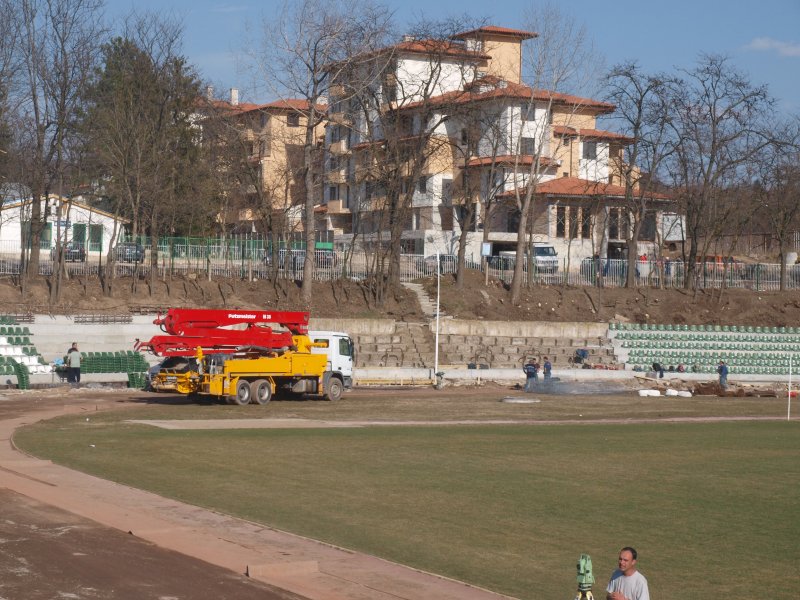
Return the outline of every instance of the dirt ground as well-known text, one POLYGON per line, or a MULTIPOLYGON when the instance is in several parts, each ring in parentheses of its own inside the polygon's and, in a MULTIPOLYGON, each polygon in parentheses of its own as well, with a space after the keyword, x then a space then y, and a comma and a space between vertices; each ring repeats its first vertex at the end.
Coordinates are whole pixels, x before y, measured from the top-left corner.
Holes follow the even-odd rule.
MULTIPOLYGON (((794 326, 800 321, 800 295, 796 292, 758 292, 742 289, 732 289, 695 292, 646 288, 631 289, 555 286, 538 286, 524 290, 519 305, 512 305, 507 285, 492 279, 486 287, 482 273, 467 270, 464 289, 457 289, 452 275, 443 276, 441 282, 441 304, 443 313, 456 318, 510 321, 572 321, 595 322, 625 321, 645 323, 794 326)), ((315 317, 364 318, 389 318, 402 321, 421 321, 425 319, 413 294, 403 287, 392 292, 381 306, 375 306, 364 283, 353 281, 319 282, 314 284, 312 301, 307 304, 302 301, 300 288, 296 283, 284 280, 272 281, 209 280, 188 276, 159 281, 151 287, 147 281, 139 281, 133 291, 131 279, 116 280, 111 297, 104 296, 96 279, 74 279, 67 282, 59 304, 50 305, 48 283, 43 279, 32 284, 25 295, 8 279, 0 280, 0 301, 6 312, 60 313, 69 314, 92 312, 124 313, 130 311, 162 310, 172 307, 307 309, 315 317)), ((436 279, 423 280, 432 298, 436 295, 436 279)))

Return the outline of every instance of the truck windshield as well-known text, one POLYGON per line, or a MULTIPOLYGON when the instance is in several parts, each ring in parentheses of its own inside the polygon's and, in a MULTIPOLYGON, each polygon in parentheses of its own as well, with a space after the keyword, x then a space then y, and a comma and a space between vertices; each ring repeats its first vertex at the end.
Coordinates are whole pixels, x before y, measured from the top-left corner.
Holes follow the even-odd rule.
POLYGON ((535 256, 556 256, 555 249, 551 246, 546 247, 534 247, 535 256))

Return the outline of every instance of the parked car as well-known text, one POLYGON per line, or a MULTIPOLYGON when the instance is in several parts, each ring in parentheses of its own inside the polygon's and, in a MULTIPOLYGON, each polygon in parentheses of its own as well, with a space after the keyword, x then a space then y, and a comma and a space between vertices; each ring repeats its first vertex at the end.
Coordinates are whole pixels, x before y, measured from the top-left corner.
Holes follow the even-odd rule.
MULTIPOLYGON (((457 271, 458 261, 458 256, 451 254, 438 254, 439 272, 442 274, 454 273, 457 271)), ((424 274, 435 273, 437 269, 437 255, 433 254, 420 260, 418 267, 424 274)))
MULTIPOLYGON (((71 241, 62 246, 62 251, 65 261, 80 262, 84 262, 86 259, 86 250, 84 244, 78 241, 71 241)), ((57 260, 57 247, 54 246, 51 250, 50 256, 53 261, 57 260)))
POLYGON ((113 250, 113 256, 115 261, 120 262, 132 262, 136 263, 140 262, 144 263, 145 253, 145 249, 141 244, 133 242, 121 242, 113 250))

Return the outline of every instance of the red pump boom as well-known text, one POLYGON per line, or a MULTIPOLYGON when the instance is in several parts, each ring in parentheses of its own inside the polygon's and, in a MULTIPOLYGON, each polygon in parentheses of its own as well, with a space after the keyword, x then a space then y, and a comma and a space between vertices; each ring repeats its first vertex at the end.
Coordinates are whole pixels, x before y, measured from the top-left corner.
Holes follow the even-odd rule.
POLYGON ((293 335, 304 335, 308 333, 309 313, 285 311, 193 309, 170 309, 164 317, 159 316, 154 322, 168 335, 155 336, 146 342, 136 341, 135 349, 142 351, 149 351, 159 356, 194 356, 199 346, 206 353, 233 353, 243 346, 255 346, 273 349, 294 346, 293 335), (229 329, 225 327, 246 324, 246 328, 229 329), (288 331, 274 331, 272 325, 279 326, 288 331))

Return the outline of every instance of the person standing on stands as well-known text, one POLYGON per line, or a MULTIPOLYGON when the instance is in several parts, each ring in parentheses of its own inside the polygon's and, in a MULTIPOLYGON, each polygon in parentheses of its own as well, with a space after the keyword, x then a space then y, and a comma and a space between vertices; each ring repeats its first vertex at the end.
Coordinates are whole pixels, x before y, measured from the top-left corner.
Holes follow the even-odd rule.
POLYGON ((721 360, 717 369, 717 372, 719 376, 719 384, 722 390, 727 390, 727 378, 729 370, 725 362, 721 360))
POLYGON ((68 382, 76 385, 80 384, 81 372, 80 365, 81 367, 81 355, 78 349, 77 342, 73 342, 71 347, 68 351, 66 361, 68 369, 68 382))
POLYGON ((652 364, 652 368, 655 373, 657 373, 659 378, 663 378, 664 376, 664 369, 660 362, 657 361, 652 364))
POLYGON ((552 365, 547 356, 545 355, 543 365, 543 376, 545 380, 550 379, 552 370, 552 365))

